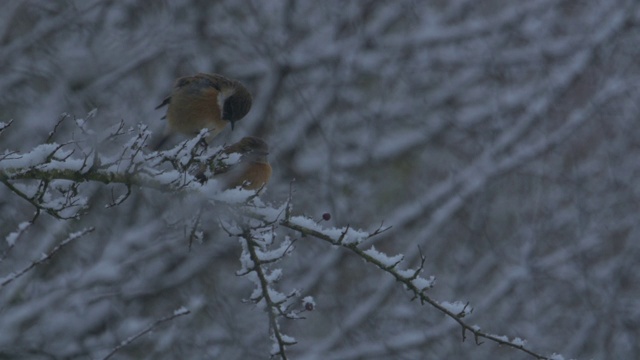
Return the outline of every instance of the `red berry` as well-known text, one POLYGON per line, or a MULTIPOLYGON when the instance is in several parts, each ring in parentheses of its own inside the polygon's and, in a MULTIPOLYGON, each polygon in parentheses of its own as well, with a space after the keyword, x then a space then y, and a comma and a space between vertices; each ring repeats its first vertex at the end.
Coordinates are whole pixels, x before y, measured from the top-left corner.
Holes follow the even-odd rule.
POLYGON ((325 213, 322 215, 322 219, 326 221, 329 221, 331 218, 331 214, 329 213, 325 213))

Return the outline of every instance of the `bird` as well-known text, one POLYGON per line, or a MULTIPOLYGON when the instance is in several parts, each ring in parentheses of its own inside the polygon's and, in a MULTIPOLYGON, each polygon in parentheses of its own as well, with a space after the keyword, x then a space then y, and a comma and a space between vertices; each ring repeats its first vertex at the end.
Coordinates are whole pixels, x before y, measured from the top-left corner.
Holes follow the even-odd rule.
POLYGON ((207 128, 210 132, 206 138, 208 143, 216 136, 230 123, 233 131, 236 122, 240 120, 250 111, 252 103, 252 96, 245 86, 238 81, 216 74, 199 73, 192 76, 181 77, 176 80, 171 94, 164 99, 161 104, 156 107, 156 110, 168 105, 166 114, 167 124, 163 136, 153 147, 157 150, 170 138, 173 133, 180 133, 193 136, 199 133, 202 129, 207 128))
MULTIPOLYGON (((267 158, 269 151, 268 144, 261 138, 252 136, 248 136, 235 143, 226 147, 222 150, 221 154, 226 155, 230 155, 235 153, 240 155, 238 162, 229 166, 222 165, 216 166, 213 172, 213 179, 218 181, 222 189, 230 189, 240 187, 245 190, 255 190, 260 191, 268 182, 272 174, 272 168, 267 158)), ((196 176, 203 183, 203 172, 196 176)))

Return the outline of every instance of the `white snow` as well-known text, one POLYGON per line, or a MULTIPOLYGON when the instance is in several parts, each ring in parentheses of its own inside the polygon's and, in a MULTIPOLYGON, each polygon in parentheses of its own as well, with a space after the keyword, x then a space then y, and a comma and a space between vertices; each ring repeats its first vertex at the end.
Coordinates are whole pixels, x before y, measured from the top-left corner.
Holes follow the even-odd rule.
POLYGON ((5 239, 9 246, 12 247, 14 246, 16 242, 22 234, 31 224, 31 222, 23 222, 18 225, 18 230, 7 235, 5 239))
POLYGON ((312 219, 308 217, 302 216, 293 216, 289 219, 291 223, 311 230, 322 232, 324 229, 323 227, 319 225, 312 219))
POLYGON ((365 254, 371 257, 383 266, 388 268, 397 266, 403 259, 404 255, 401 254, 393 256, 389 256, 377 250, 373 246, 369 249, 364 251, 365 254))
POLYGON ((397 268, 396 273, 406 279, 412 278, 415 274, 416 269, 406 269, 402 270, 397 268))
POLYGON ((510 342, 513 344, 517 346, 525 346, 527 342, 525 339, 522 339, 518 337, 516 337, 510 342))
POLYGON ((549 359, 552 360, 564 360, 565 358, 561 354, 553 353, 554 354, 550 355, 549 359))
POLYGON ((325 234, 328 235, 332 238, 337 242, 342 236, 342 244, 349 245, 354 244, 358 244, 365 240, 365 239, 369 237, 368 233, 350 228, 343 227, 341 228, 331 228, 321 231, 325 234))
POLYGON ((43 144, 37 146, 32 150, 30 152, 21 154, 12 153, 6 149, 3 156, 7 156, 0 161, 0 171, 12 171, 12 170, 29 168, 44 163, 54 152, 60 157, 64 157, 69 155, 68 152, 60 150, 60 145, 55 143, 43 144))
POLYGON ((298 341, 295 338, 284 334, 281 334, 281 338, 284 343, 289 344, 294 344, 298 341))
POLYGON ((283 241, 278 247, 272 250, 267 251, 263 251, 256 248, 256 253, 260 261, 265 262, 273 261, 282 257, 292 250, 290 241, 283 241))
POLYGON ((268 293, 270 298, 272 302, 277 303, 281 303, 285 301, 287 297, 286 296, 286 295, 270 287, 268 289, 268 293))
POLYGON ((304 306, 307 306, 305 305, 310 304, 314 309, 316 306, 316 304, 314 298, 311 296, 307 296, 302 299, 302 301, 304 306))
POLYGON ((277 221, 280 216, 285 213, 284 212, 287 204, 283 204, 278 207, 272 206, 267 206, 253 207, 250 209, 253 213, 261 216, 264 221, 269 222, 273 222, 277 221))
POLYGON ((218 182, 209 180, 203 187, 203 191, 209 195, 212 200, 220 201, 229 204, 243 204, 247 202, 247 200, 253 196, 255 196, 256 192, 252 190, 246 190, 238 188, 223 190, 225 191, 220 191, 220 185, 218 182))
POLYGON ((507 336, 503 335, 497 335, 493 334, 495 335, 491 335, 498 339, 505 342, 509 342, 509 340, 507 336))
POLYGON ((445 301, 444 301, 439 303, 439 304, 450 312, 454 314, 468 314, 471 312, 472 308, 467 305, 467 304, 460 301, 456 301, 452 303, 445 301))
POLYGON ((252 261, 249 253, 246 248, 246 242, 244 239, 240 239, 240 242, 243 248, 243 250, 239 260, 240 260, 241 265, 241 269, 239 271, 240 273, 244 273, 248 271, 254 267, 255 265, 253 261, 252 261))
POLYGON ((266 280, 271 283, 279 280, 283 274, 282 269, 273 269, 270 273, 265 275, 266 280))
POLYGON ((420 277, 414 278, 416 279, 411 280, 411 282, 415 287, 421 291, 428 289, 433 287, 435 283, 435 277, 432 276, 427 279, 420 277))
POLYGON ((181 306, 181 307, 175 310, 174 310, 173 314, 176 315, 181 315, 185 314, 189 312, 189 310, 183 306, 181 306))

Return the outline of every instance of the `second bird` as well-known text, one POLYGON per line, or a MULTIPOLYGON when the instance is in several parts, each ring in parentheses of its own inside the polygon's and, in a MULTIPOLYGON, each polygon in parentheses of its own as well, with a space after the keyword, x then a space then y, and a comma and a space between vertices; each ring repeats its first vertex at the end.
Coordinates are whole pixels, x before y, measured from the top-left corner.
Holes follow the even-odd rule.
POLYGON ((250 110, 252 103, 252 97, 248 90, 239 82, 217 74, 198 73, 197 75, 177 78, 172 92, 156 109, 168 105, 166 116, 168 124, 163 137, 153 148, 157 149, 163 145, 172 133, 180 133, 193 136, 199 133, 202 129, 206 128, 210 130, 207 140, 209 142, 217 135, 230 123, 233 131, 235 122, 243 118, 250 110))
POLYGON ((214 177, 219 183, 222 189, 228 189, 240 187, 246 190, 261 190, 268 182, 272 173, 272 168, 269 163, 267 157, 269 152, 269 148, 266 142, 258 137, 249 136, 243 138, 238 142, 228 146, 222 152, 225 154, 240 154, 239 162, 228 167, 220 166, 214 170, 214 177))

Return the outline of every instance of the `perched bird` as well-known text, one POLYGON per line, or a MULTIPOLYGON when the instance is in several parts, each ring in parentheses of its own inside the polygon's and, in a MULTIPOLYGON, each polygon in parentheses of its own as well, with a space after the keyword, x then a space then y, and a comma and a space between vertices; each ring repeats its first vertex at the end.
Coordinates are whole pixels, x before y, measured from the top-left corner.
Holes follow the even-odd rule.
POLYGON ((235 122, 243 118, 250 110, 252 103, 252 97, 248 90, 239 82, 217 74, 198 73, 197 75, 177 78, 172 92, 156 109, 169 105, 165 116, 168 123, 163 138, 153 147, 157 149, 164 144, 171 134, 176 133, 195 135, 205 128, 211 131, 205 140, 210 141, 217 135, 230 123, 233 131, 235 122))
POLYGON ((229 166, 217 166, 212 177, 220 183, 222 188, 227 189, 235 188, 240 186, 246 190, 259 190, 265 186, 271 177, 272 169, 267 159, 268 151, 268 144, 259 137, 245 137, 238 142, 231 145, 223 149, 222 154, 231 154, 235 153, 240 154, 240 158, 238 162, 229 166))

